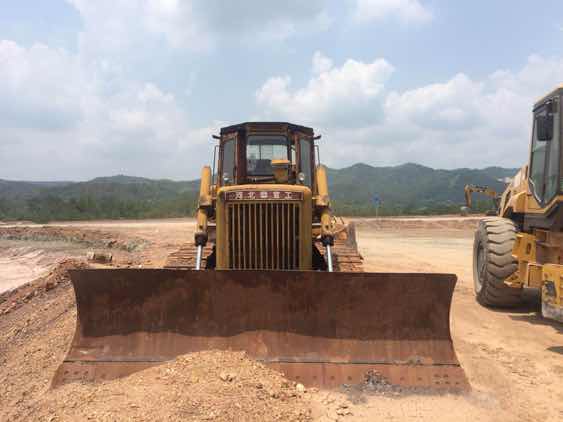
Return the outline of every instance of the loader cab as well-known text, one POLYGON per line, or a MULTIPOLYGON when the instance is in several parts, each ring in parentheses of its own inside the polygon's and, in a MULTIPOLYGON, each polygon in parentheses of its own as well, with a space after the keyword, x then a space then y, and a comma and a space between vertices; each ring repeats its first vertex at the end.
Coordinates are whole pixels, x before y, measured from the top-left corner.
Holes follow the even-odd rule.
POLYGON ((530 191, 541 208, 545 208, 562 190, 560 173, 562 159, 561 152, 561 95, 563 91, 563 86, 545 97, 536 104, 533 111, 533 124, 529 171, 529 183, 530 191))
POLYGON ((281 123, 259 122, 261 123, 246 123, 222 128, 219 144, 219 160, 216 181, 217 186, 223 186, 253 184, 280 184, 303 185, 313 189, 313 172, 315 163, 314 148, 314 134, 312 128, 286 123, 281 123))

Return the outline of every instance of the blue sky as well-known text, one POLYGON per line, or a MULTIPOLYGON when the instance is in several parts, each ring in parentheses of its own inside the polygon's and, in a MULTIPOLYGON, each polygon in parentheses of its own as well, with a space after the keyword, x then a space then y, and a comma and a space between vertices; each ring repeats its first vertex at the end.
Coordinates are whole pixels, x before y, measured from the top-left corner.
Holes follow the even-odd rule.
POLYGON ((538 4, 527 1, 362 0, 325 1, 321 0, 273 2, 266 1, 170 0, 0 0, 0 178, 34 180, 83 179, 120 173, 143 176, 182 179, 197 177, 201 166, 210 161, 212 144, 209 137, 224 125, 252 119, 288 120, 312 126, 323 135, 322 156, 327 165, 340 168, 361 161, 374 165, 395 165, 410 161, 441 168, 523 165, 527 158, 532 102, 563 82, 563 2, 550 0, 538 4))

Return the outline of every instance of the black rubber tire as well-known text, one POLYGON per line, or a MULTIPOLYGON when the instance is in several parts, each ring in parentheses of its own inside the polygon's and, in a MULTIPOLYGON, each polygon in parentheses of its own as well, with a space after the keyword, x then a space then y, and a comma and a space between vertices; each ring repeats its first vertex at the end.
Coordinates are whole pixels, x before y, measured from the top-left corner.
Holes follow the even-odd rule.
POLYGON ((512 221, 504 218, 496 217, 488 217, 481 220, 475 234, 473 256, 473 268, 474 290, 477 301, 484 306, 499 307, 513 307, 522 304, 522 289, 509 287, 503 281, 517 270, 517 263, 511 254, 516 238, 516 227, 512 221))

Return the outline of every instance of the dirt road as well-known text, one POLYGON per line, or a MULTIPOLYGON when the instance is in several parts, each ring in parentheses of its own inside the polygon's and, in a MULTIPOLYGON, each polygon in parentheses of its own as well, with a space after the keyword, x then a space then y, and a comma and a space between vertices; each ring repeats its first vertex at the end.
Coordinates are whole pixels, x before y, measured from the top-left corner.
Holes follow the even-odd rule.
POLYGON ((438 228, 429 221, 421 220, 414 228, 401 229, 399 224, 395 229, 387 222, 358 221, 359 244, 366 261, 366 271, 398 271, 451 272, 458 275, 458 282, 454 296, 451 321, 453 338, 459 359, 469 378, 474 391, 460 402, 437 399, 419 401, 415 398, 400 399, 394 407, 409 407, 410 403, 419 403, 423 420, 527 420, 531 421, 548 420, 561 420, 563 413, 563 325, 543 320, 538 313, 537 292, 528 292, 528 306, 510 312, 489 310, 478 305, 474 300, 472 288, 472 258, 473 232, 471 228, 451 229, 445 223, 443 228, 438 228), (450 412, 460 412, 458 405, 465 409, 454 418, 450 412))
MULTIPOLYGON (((451 322, 456 351, 472 385, 472 391, 464 395, 408 395, 310 391, 287 398, 279 380, 272 382, 279 389, 258 399, 256 387, 248 388, 256 379, 247 378, 240 382, 241 408, 236 408, 237 398, 221 384, 184 384, 181 389, 171 381, 162 382, 163 371, 185 369, 217 379, 213 358, 206 367, 191 367, 183 361, 164 369, 131 378, 135 388, 128 389, 127 380, 102 386, 77 385, 53 392, 47 388, 53 372, 63 357, 72 333, 75 315, 72 290, 65 284, 28 303, 16 312, 0 316, 0 378, 6 381, 0 385, 0 420, 70 420, 74 417, 82 419, 112 420, 112 410, 130 420, 143 420, 148 417, 175 420, 249 420, 253 419, 304 420, 466 421, 558 421, 563 419, 563 325, 545 321, 538 316, 537 297, 531 292, 528 306, 511 312, 493 311, 475 304, 472 290, 472 236, 476 220, 450 217, 425 219, 356 219, 360 247, 367 271, 432 272, 457 273, 459 280, 454 297, 451 322), (182 407, 184 413, 176 413, 178 403, 166 410, 167 403, 180 400, 180 396, 194 396, 206 410, 204 414, 182 407), (142 382, 158 386, 159 393, 148 385, 143 387, 142 382), (252 413, 257 403, 261 403, 260 413, 252 413), (161 396, 161 402, 143 399, 161 396), (162 413, 154 412, 155 405, 162 409, 162 413)), ((185 219, 163 221, 74 223, 58 224, 70 230, 101 230, 123 238, 145 239, 147 247, 121 256, 121 260, 145 266, 160 266, 168 254, 193 233, 193 221, 185 219)), ((0 248, 0 274, 7 274, 14 260, 0 248)), ((33 262, 24 260, 24 264, 34 268, 33 262)), ((261 373, 261 377, 268 380, 269 374, 261 373)), ((35 274, 20 277, 19 282, 35 274)))

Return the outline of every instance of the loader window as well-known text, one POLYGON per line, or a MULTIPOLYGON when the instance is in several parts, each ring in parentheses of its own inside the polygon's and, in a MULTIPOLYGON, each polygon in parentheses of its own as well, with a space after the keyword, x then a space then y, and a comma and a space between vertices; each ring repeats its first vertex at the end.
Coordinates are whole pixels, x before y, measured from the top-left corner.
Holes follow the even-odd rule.
POLYGON ((537 200, 538 199, 541 203, 543 199, 543 189, 545 170, 545 161, 547 148, 548 144, 545 142, 538 141, 536 136, 534 134, 534 138, 532 146, 532 152, 530 170, 530 181, 532 190, 537 200))
POLYGON ((222 164, 221 185, 228 185, 234 183, 235 179, 235 140, 231 139, 224 142, 223 147, 222 164))
POLYGON ((306 139, 300 139, 299 143, 300 153, 300 171, 305 177, 303 184, 306 186, 311 187, 311 142, 306 139))
POLYGON ((554 113, 553 118, 554 124, 552 130, 552 140, 547 143, 549 151, 547 158, 548 162, 547 167, 544 198, 547 203, 559 192, 560 155, 560 148, 559 131, 554 129, 559 127, 559 113, 554 113))
POLYGON ((247 175, 252 176, 273 176, 273 171, 271 164, 271 160, 276 159, 292 159, 289 155, 289 145, 286 137, 280 136, 265 135, 263 136, 249 136, 246 147, 247 167, 247 175))
MULTIPOLYGON (((537 200, 541 203, 551 200, 559 190, 559 167, 560 157, 558 133, 554 131, 555 136, 550 141, 541 140, 540 134, 538 130, 538 121, 548 116, 548 107, 543 107, 536 110, 535 114, 530 167, 530 179, 531 189, 537 200)), ((554 122, 559 117, 555 116, 554 122)))

